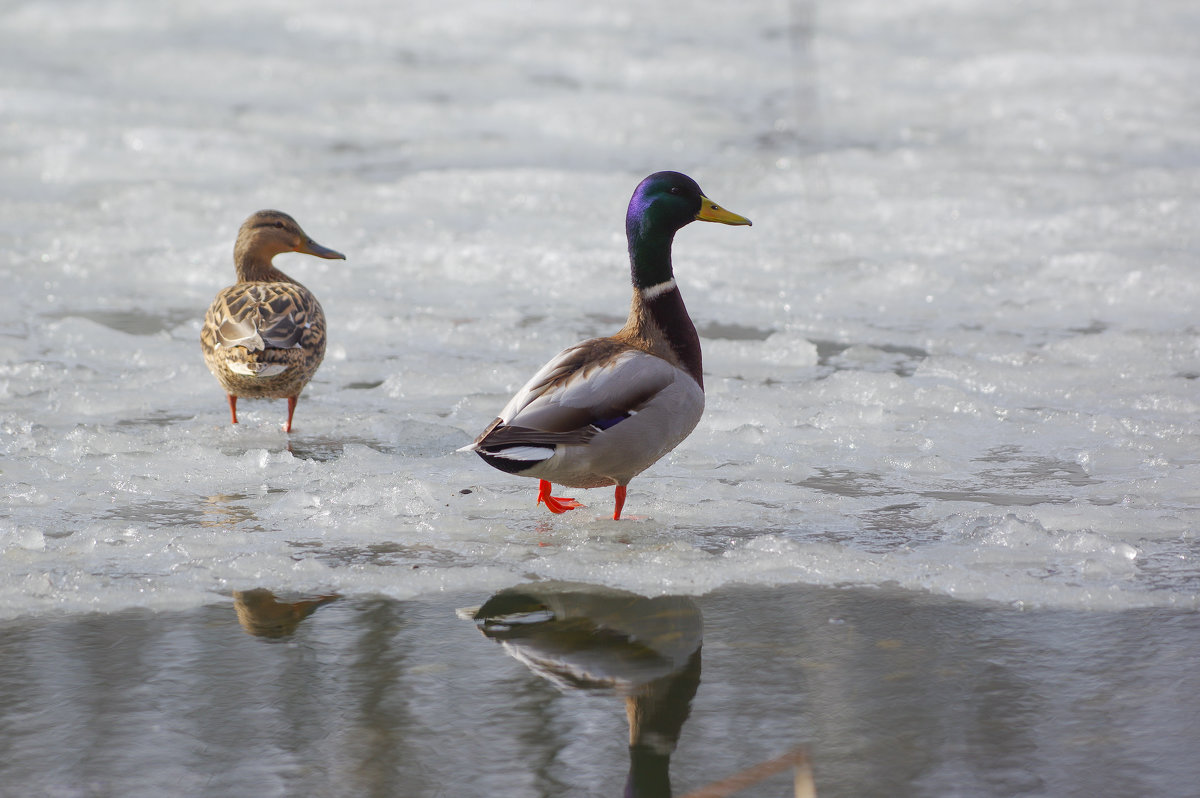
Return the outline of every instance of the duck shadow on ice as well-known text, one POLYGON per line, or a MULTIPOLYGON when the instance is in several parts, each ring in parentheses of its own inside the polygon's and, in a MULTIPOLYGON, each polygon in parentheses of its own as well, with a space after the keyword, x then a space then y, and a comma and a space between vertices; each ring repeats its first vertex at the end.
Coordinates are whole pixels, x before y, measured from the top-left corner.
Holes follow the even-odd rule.
POLYGON ((249 428, 245 431, 222 432, 223 435, 249 436, 250 440, 223 438, 217 449, 226 457, 238 457, 244 455, 248 448, 261 448, 271 451, 285 451, 298 459, 324 463, 336 461, 343 456, 350 447, 361 446, 382 454, 406 457, 424 457, 441 454, 459 445, 461 435, 456 428, 412 420, 403 420, 394 424, 387 438, 341 433, 335 431, 318 434, 293 433, 286 438, 274 430, 261 430, 249 428))

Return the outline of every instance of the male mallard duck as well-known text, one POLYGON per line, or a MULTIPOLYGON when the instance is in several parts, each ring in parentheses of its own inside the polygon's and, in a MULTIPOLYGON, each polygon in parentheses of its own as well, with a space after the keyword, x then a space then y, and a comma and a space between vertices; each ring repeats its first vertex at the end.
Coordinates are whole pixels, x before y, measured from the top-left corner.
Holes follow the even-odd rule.
POLYGON ((626 220, 633 289, 631 308, 625 326, 614 336, 587 340, 564 350, 542 367, 466 450, 476 451, 486 463, 506 472, 540 479, 539 499, 553 514, 584 506, 573 499, 551 496, 551 482, 580 489, 616 485, 614 519, 620 519, 629 481, 678 445, 699 422, 704 405, 701 351, 698 336, 672 274, 671 249, 675 232, 695 220, 749 226, 750 220, 723 209, 706 197, 693 179, 676 172, 655 172, 640 183, 630 200, 626 220))
POLYGON ((259 398, 288 398, 288 413, 285 431, 290 432, 297 398, 322 361, 325 349, 325 318, 319 302, 310 291, 272 265, 273 256, 290 250, 328 259, 345 259, 344 255, 313 242, 290 215, 274 210, 262 210, 249 217, 241 226, 234 249, 237 283, 220 291, 210 306, 200 336, 206 364, 227 392, 232 422, 238 423, 236 405, 238 397, 259 398))

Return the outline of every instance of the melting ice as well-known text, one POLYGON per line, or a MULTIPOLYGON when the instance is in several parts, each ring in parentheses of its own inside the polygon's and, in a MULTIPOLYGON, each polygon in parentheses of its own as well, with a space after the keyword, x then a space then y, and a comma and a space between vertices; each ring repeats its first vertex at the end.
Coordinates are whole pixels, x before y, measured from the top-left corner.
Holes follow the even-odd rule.
POLYGON ((1197 331, 1200 188, 1197 27, 1184 2, 1026 7, 967 2, 936 11, 923 3, 607 3, 583 12, 539 3, 430 5, 294 2, 162 4, 109 0, 87 4, 25 3, 0 10, 0 264, 6 288, 0 306, 0 613, 191 606, 251 588, 405 596, 447 588, 500 589, 529 576, 584 581, 651 594, 698 594, 732 582, 897 585, 970 599, 1071 607, 1200 605, 1197 553, 1200 342, 1197 331), (555 518, 534 506, 535 483, 501 474, 455 449, 474 437, 532 371, 566 344, 618 328, 630 295, 621 221, 630 191, 647 172, 668 168, 691 173, 713 199, 755 220, 751 230, 692 225, 676 237, 676 274, 705 344, 708 411, 691 439, 631 485, 627 524, 604 521, 611 491, 582 492, 590 509, 555 518), (278 264, 320 296, 331 326, 328 358, 301 400, 291 438, 280 432, 283 403, 247 403, 235 429, 196 343, 204 307, 233 276, 230 250, 238 223, 258 207, 280 207, 349 261, 281 257, 278 264))

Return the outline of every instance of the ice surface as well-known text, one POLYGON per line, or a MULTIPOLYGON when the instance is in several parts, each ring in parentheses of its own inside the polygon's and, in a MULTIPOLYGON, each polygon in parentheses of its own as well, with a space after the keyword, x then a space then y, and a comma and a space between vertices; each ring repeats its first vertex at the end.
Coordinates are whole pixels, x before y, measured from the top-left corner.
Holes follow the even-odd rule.
POLYGON ((0 14, 0 430, 0 614, 191 606, 242 588, 409 595, 445 589, 500 589, 528 576, 576 580, 658 594, 700 593, 728 583, 895 584, 971 600, 1074 607, 1199 606, 1200 296, 1199 19, 1188 2, 1004 4, 978 2, 608 3, 584 11, 550 4, 315 2, 168 4, 105 0, 9 4, 0 14), (456 449, 476 435, 524 380, 563 345, 619 327, 629 300, 622 222, 627 197, 643 175, 667 167, 691 173, 713 199, 755 220, 753 229, 694 224, 676 237, 676 274, 706 347, 707 414, 690 440, 632 484, 627 511, 645 520, 613 524, 610 490, 579 493, 590 509, 557 518, 534 506, 535 483, 501 474, 456 449), (229 427, 223 395, 203 365, 196 336, 205 306, 233 278, 230 251, 238 223, 258 207, 281 207, 347 262, 280 256, 278 264, 318 293, 330 322, 330 350, 285 437, 283 402, 243 402, 241 425, 229 427))

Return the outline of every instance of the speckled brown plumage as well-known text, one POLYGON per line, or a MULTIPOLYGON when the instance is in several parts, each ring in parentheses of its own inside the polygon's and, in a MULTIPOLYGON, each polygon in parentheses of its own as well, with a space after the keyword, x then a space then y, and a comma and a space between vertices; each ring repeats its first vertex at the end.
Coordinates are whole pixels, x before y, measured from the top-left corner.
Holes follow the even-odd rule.
POLYGON ((234 255, 238 283, 220 291, 207 311, 200 338, 205 361, 228 395, 232 422, 237 424, 236 403, 238 398, 288 398, 288 419, 284 429, 290 433, 293 413, 300 393, 312 378, 323 359, 326 343, 326 323, 321 305, 309 290, 273 266, 271 260, 276 254, 290 250, 329 259, 344 259, 343 255, 313 242, 290 216, 278 211, 265 210, 253 214, 240 228, 234 255))

